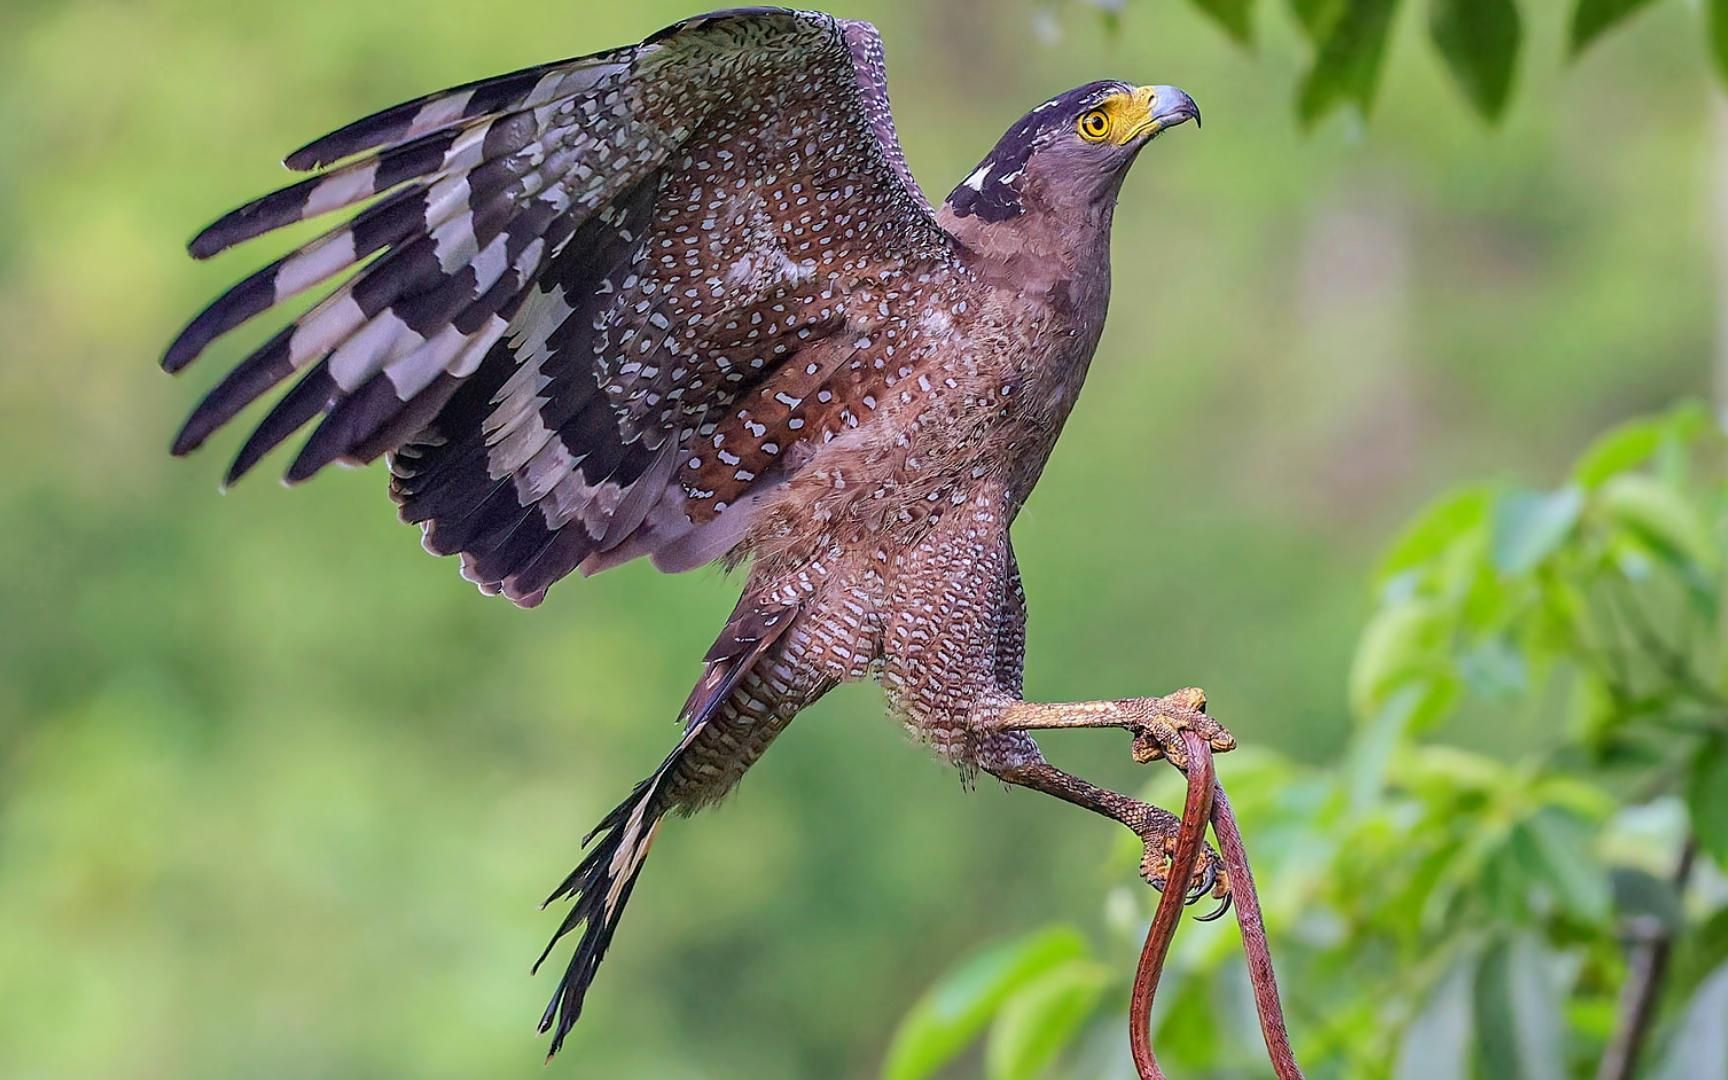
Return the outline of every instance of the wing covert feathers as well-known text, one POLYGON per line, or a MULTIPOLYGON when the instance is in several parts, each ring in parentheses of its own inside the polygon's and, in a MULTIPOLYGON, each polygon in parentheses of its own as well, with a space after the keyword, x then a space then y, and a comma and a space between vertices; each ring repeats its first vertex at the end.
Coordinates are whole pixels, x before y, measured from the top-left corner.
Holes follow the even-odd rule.
POLYGON ((219 295, 166 349, 163 367, 182 371, 223 335, 321 285, 330 290, 226 373, 187 418, 171 449, 188 454, 252 404, 290 384, 241 447, 225 479, 234 483, 274 448, 311 426, 285 477, 299 483, 331 464, 390 460, 392 494, 431 552, 460 555, 464 574, 485 590, 531 606, 561 577, 648 554, 662 567, 684 569, 726 554, 745 536, 750 513, 786 475, 794 443, 831 436, 848 415, 836 407, 825 429, 791 403, 818 395, 844 340, 866 340, 886 281, 939 267, 952 252, 901 156, 886 98, 880 40, 868 25, 780 9, 741 9, 688 19, 635 46, 537 66, 418 98, 354 122, 288 155, 290 168, 321 171, 226 214, 191 241, 198 258, 310 218, 346 210, 353 214, 219 295))

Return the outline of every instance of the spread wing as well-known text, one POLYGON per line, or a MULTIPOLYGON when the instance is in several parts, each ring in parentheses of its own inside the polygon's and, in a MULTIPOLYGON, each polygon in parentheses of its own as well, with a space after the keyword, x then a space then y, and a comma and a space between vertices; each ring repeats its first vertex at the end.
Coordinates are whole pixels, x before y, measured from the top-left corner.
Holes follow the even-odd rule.
POLYGON ((225 331, 344 272, 346 280, 232 370, 192 413, 172 448, 184 455, 253 402, 297 376, 245 442, 227 476, 231 483, 296 431, 317 421, 286 474, 300 482, 332 461, 363 462, 390 456, 392 494, 433 553, 461 555, 465 576, 522 604, 537 603, 556 579, 649 554, 662 569, 684 569, 726 554, 743 536, 753 508, 808 457, 807 447, 859 421, 849 402, 895 350, 901 313, 960 273, 949 239, 905 166, 887 103, 880 39, 868 24, 779 9, 744 9, 691 18, 631 47, 516 72, 411 101, 356 122, 290 155, 289 167, 325 171, 246 205, 208 227, 190 245, 199 258, 302 219, 376 199, 349 220, 234 286, 194 320, 167 351, 164 367, 179 371, 225 331))

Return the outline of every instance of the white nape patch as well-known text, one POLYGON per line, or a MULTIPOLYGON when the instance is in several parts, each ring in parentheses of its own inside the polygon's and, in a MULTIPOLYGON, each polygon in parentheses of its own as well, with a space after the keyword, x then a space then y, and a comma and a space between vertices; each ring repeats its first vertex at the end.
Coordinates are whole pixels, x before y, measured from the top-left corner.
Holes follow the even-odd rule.
POLYGON ((964 180, 963 185, 975 191, 982 192, 984 185, 987 181, 991 167, 990 163, 986 162, 964 180))
POLYGON ((315 245, 285 260, 275 276, 275 301, 280 302, 321 281, 353 263, 357 259, 353 232, 346 229, 341 233, 315 245))

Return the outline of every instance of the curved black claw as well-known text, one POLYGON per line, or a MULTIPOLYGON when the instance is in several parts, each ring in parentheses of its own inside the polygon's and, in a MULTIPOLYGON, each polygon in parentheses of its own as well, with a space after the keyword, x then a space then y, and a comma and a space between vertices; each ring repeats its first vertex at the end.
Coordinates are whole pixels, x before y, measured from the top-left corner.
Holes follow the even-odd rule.
POLYGON ((1201 880, 1191 886, 1184 901, 1184 906, 1192 906, 1210 893, 1216 883, 1219 871, 1217 862, 1207 858, 1201 880))
POLYGON ((1230 909, 1233 903, 1233 894, 1226 892, 1222 898, 1217 908, 1213 911, 1205 915, 1195 917, 1196 921, 1205 922, 1214 921, 1224 916, 1230 909))

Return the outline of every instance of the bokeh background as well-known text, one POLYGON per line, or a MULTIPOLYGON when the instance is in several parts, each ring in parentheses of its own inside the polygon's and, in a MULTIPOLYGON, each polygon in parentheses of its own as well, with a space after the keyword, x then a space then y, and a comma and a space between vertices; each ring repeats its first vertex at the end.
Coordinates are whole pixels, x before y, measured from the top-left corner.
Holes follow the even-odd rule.
MULTIPOLYGON (((221 498, 213 490, 236 431, 190 462, 167 458, 167 440, 196 395, 268 327, 237 335, 177 382, 156 370, 158 351, 200 304, 281 246, 192 263, 182 244, 207 219, 283 181, 281 153, 355 116, 438 86, 637 39, 693 10, 692 0, 242 4, 200 0, 7 0, 0 8, 0 929, 0 1075, 11 1077, 542 1076, 532 1024, 552 982, 526 970, 556 918, 534 904, 575 862, 580 835, 662 756, 699 659, 736 592, 717 571, 665 578, 640 565, 560 587, 533 613, 479 595, 396 521, 379 471, 339 472, 290 493, 258 476, 221 498)), ((1439 489, 1467 478, 1513 476, 1543 483, 1607 422, 1712 389, 1728 241, 1728 129, 1686 4, 1660 4, 1573 64, 1563 61, 1563 13, 1532 2, 1514 106, 1498 129, 1478 122, 1423 43, 1419 7, 1400 16, 1371 125, 1341 115, 1304 134, 1290 104, 1307 55, 1283 10, 1265 12, 1253 52, 1176 0, 1135 0, 1111 33, 1092 9, 989 0, 849 0, 834 7, 882 27, 902 140, 925 189, 945 193, 1029 105, 1101 75, 1183 85, 1209 121, 1158 143, 1130 179, 1116 223, 1116 306, 1085 396, 1015 535, 1032 605, 1028 690, 1050 701, 1205 687, 1239 738, 1320 763, 1346 732, 1345 677, 1373 557, 1399 519, 1439 489)), ((979 943, 1067 913, 1090 913, 1119 875, 1106 822, 988 782, 972 792, 886 720, 875 687, 850 686, 808 712, 721 809, 665 830, 560 1072, 595 1077, 873 1076, 895 1019, 930 979, 979 943)), ((1045 741, 1054 758, 1106 783, 1137 784, 1118 739, 1082 733, 1045 741)))

